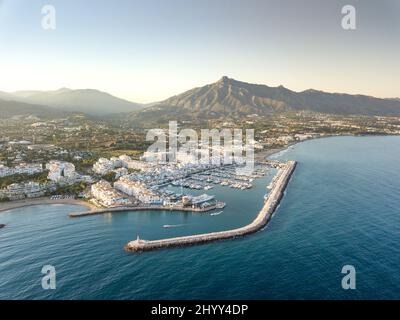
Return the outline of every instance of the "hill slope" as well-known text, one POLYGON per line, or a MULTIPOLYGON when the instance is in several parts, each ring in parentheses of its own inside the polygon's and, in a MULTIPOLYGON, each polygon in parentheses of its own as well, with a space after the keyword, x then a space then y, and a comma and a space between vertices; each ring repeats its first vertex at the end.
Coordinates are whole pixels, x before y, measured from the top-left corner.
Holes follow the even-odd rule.
POLYGON ((5 99, 10 99, 31 104, 37 104, 49 106, 60 110, 72 112, 82 112, 93 115, 105 115, 113 113, 131 112, 142 108, 142 105, 134 103, 118 98, 107 93, 92 89, 85 89, 73 90, 64 88, 54 91, 20 91, 12 93, 3 93, 2 98, 5 99))
POLYGON ((14 116, 21 115, 32 115, 48 119, 68 116, 70 113, 55 109, 50 107, 38 105, 34 105, 21 102, 0 99, 0 119, 6 119, 14 116))

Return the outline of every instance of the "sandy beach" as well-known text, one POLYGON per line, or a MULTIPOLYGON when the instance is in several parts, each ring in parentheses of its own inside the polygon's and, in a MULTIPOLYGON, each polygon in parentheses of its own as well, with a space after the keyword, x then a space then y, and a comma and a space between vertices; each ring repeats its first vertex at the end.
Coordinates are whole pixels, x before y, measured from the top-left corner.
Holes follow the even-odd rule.
POLYGON ((0 212, 2 212, 18 208, 40 205, 62 204, 71 205, 77 205, 84 206, 91 210, 98 208, 93 205, 83 200, 71 199, 65 199, 51 200, 47 197, 42 197, 40 198, 26 199, 14 201, 0 203, 0 212))
POLYGON ((272 155, 284 150, 288 148, 289 146, 287 147, 278 148, 270 149, 265 149, 261 151, 254 154, 255 161, 264 161, 269 157, 272 155))

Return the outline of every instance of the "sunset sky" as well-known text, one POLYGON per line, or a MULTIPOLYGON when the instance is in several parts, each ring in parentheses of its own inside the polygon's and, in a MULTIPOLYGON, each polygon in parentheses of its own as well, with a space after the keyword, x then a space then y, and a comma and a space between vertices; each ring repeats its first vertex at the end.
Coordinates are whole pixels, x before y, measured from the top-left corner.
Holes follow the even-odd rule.
POLYGON ((135 102, 159 101, 192 88, 215 82, 224 75, 243 81, 274 86, 282 85, 296 91, 312 88, 332 92, 359 93, 381 97, 400 97, 400 0, 348 0, 344 1, 324 0, 161 0, 122 1, 98 0, 0 0, 0 91, 31 90, 54 90, 62 87, 77 88, 95 88, 135 102), (357 14, 357 30, 344 30, 341 25, 341 8, 348 3, 355 6, 357 14), (41 7, 51 3, 56 9, 56 30, 44 30, 41 26, 41 7))

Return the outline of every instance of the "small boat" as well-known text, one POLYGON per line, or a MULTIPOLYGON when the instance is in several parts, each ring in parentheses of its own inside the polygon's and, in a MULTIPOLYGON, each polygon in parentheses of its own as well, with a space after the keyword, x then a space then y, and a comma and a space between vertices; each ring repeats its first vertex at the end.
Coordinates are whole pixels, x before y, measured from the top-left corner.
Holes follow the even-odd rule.
POLYGON ((223 211, 220 211, 218 212, 212 213, 209 215, 214 216, 220 215, 223 211))
POLYGON ((164 228, 171 228, 185 226, 183 224, 171 225, 165 224, 167 225, 163 225, 164 228))
POLYGON ((5 227, 7 225, 3 224, 0 224, 0 229, 5 227))

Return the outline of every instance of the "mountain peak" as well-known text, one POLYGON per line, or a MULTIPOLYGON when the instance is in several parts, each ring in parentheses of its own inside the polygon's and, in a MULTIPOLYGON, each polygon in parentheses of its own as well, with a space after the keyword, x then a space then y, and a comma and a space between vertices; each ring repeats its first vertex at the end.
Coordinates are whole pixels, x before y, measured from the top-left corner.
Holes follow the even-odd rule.
POLYGON ((217 83, 226 84, 230 83, 233 79, 230 79, 230 78, 226 76, 222 76, 220 79, 220 80, 217 81, 217 83))

